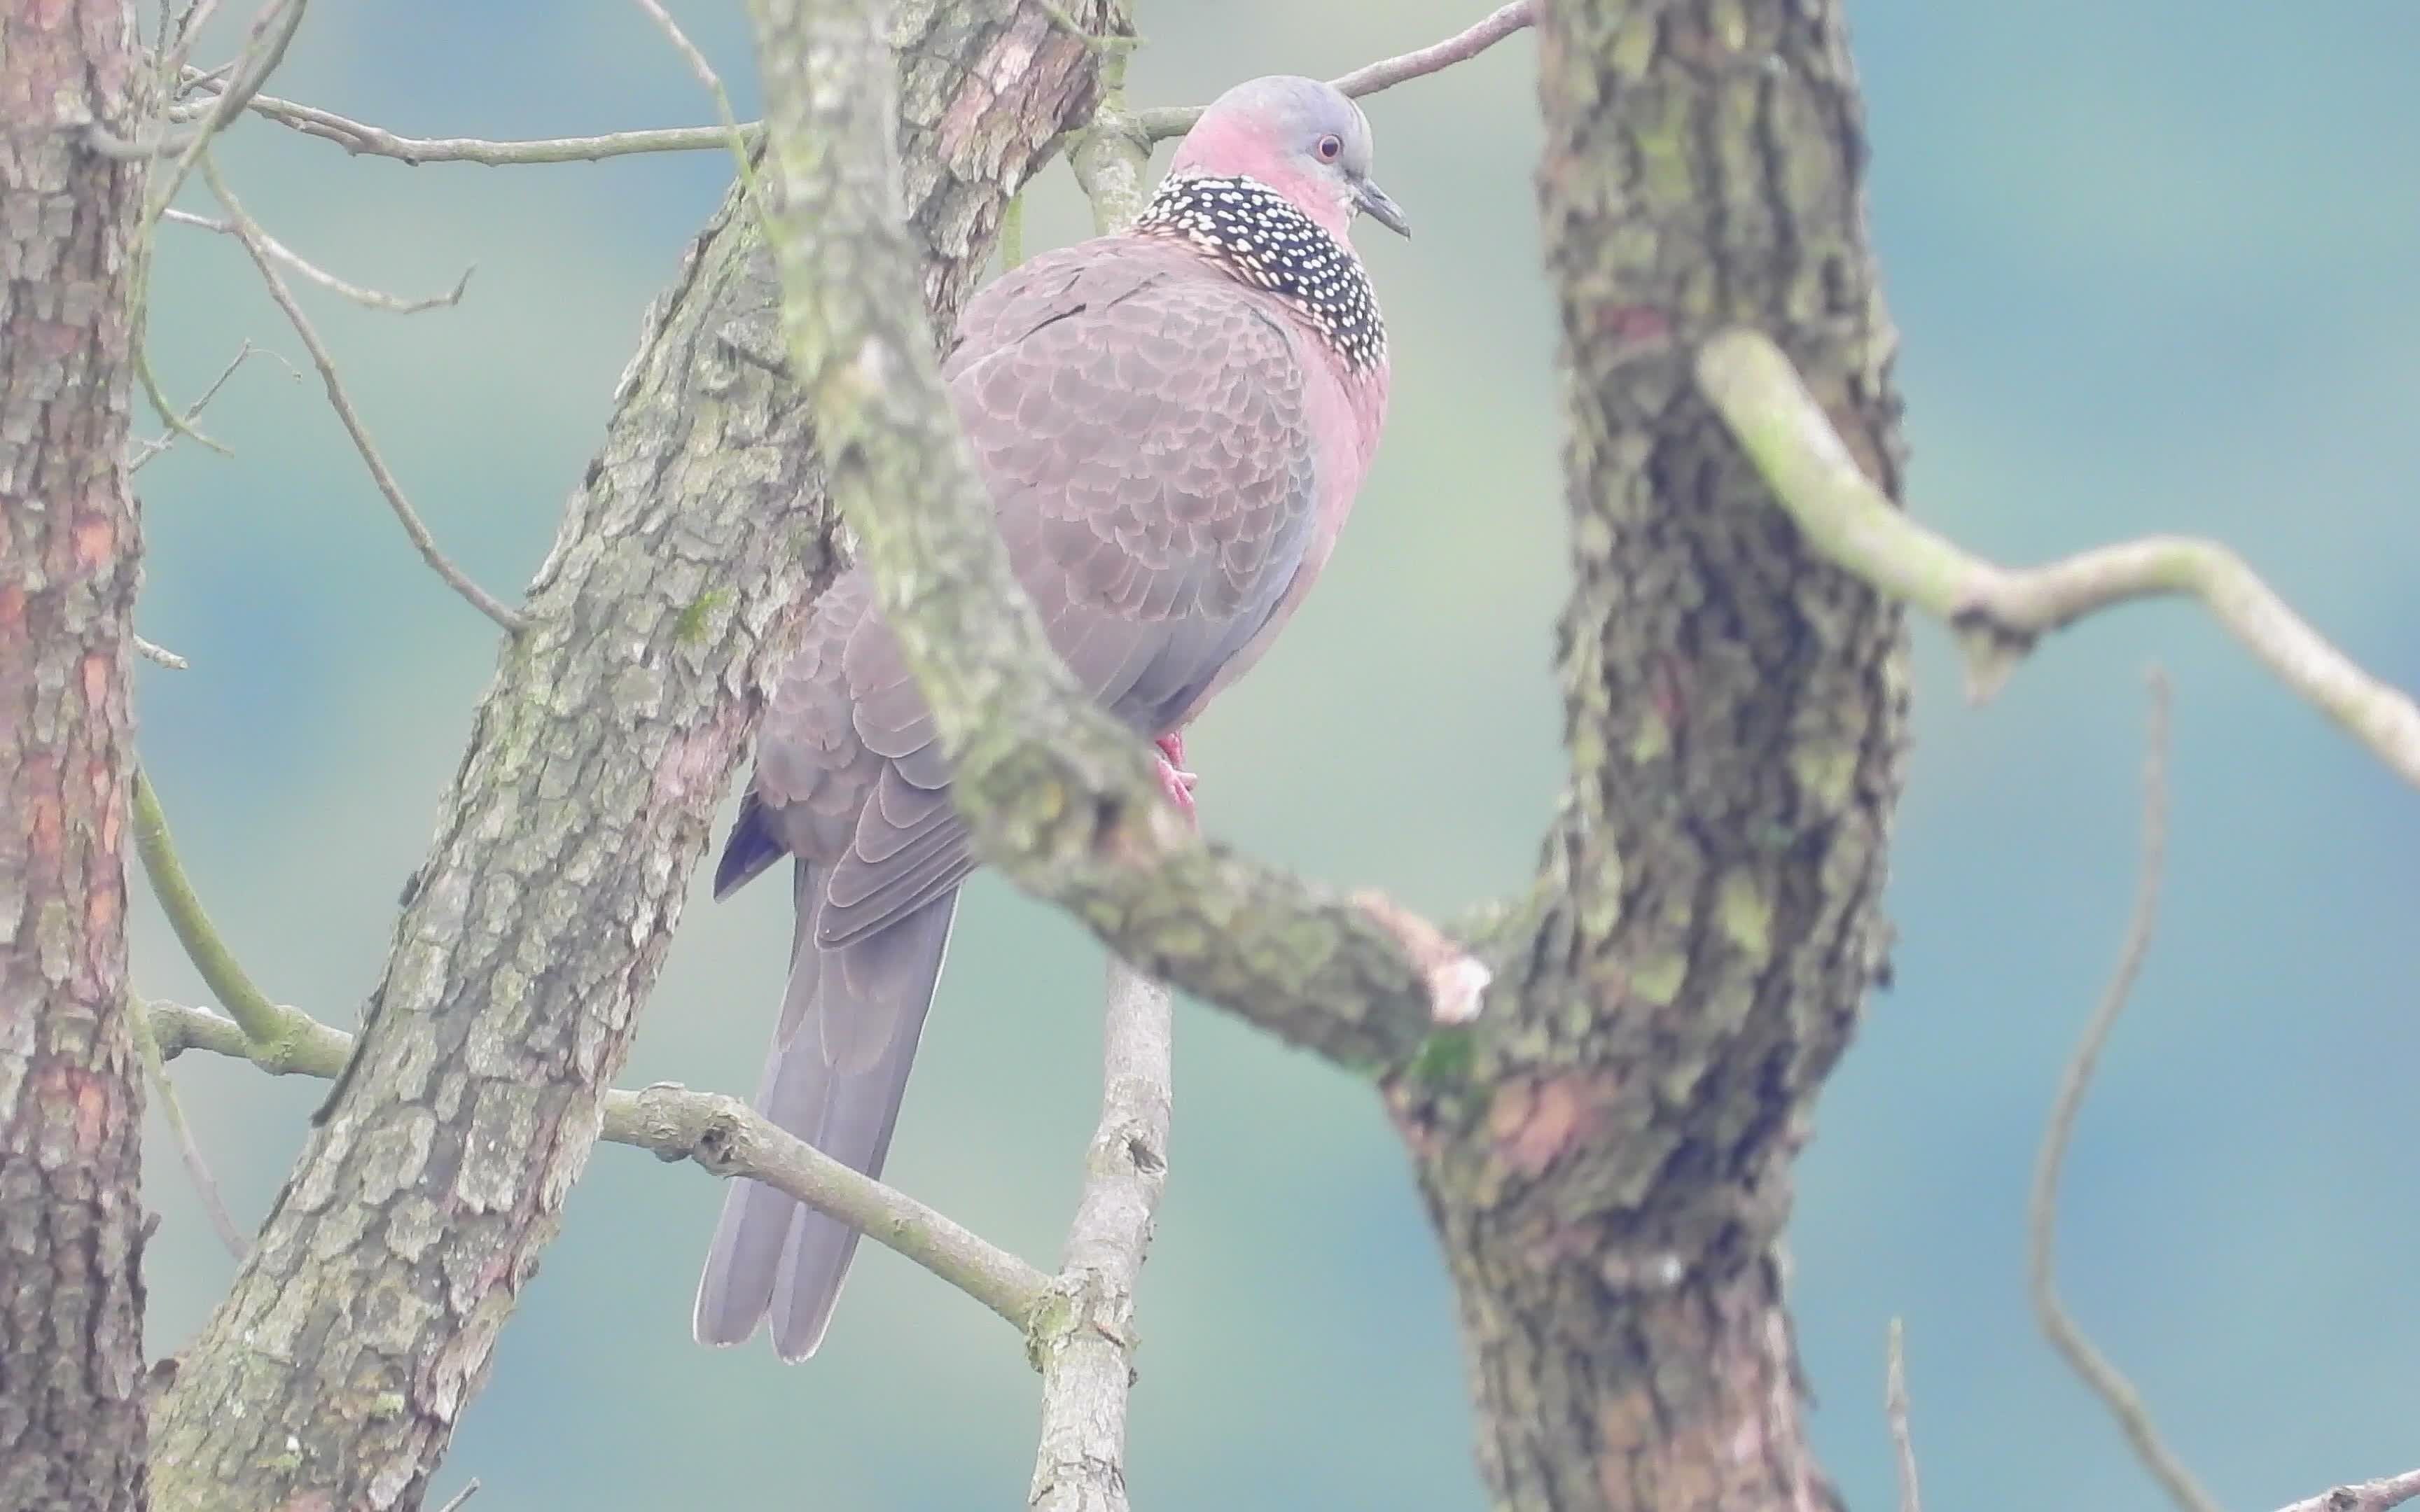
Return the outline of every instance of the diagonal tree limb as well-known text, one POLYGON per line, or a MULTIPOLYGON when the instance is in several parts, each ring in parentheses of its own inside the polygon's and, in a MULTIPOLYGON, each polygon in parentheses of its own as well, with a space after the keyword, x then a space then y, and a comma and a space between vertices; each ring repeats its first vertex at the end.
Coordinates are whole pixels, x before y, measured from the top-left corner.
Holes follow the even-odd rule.
MULTIPOLYGON (((717 1177, 757 1179, 859 1229, 975 1299, 1023 1332, 1052 1281, 1040 1271, 905 1194, 861 1175, 771 1123, 739 1099, 665 1083, 632 1090, 611 1089, 603 1097, 599 1139, 648 1150, 666 1162, 691 1161, 717 1177)), ((271 1058, 232 1019, 204 1009, 153 999, 142 1016, 163 1061, 193 1049, 247 1060, 272 1073, 332 1078, 343 1072, 354 1050, 354 1037, 291 1009, 310 1026, 292 1054, 271 1058)))
POLYGON ((1966 658, 1970 695, 1978 702, 1991 698, 2040 638, 2118 603, 2164 595, 2191 595, 2278 680, 2345 730, 2405 781, 2420 787, 2420 703, 2360 668, 2310 626, 2228 548, 2215 541, 2158 536, 2101 548, 2037 568, 2011 571, 1979 558, 1900 512, 1871 485, 1783 352, 1762 334, 1732 330, 1707 341, 1696 360, 1699 384, 1771 487, 1774 497, 1821 552, 1873 586, 1941 618, 1957 633, 1966 658))
MULTIPOLYGON (((783 361, 752 217, 728 198, 650 316, 641 350, 617 388, 606 437, 530 594, 532 626, 507 643, 396 932, 345 1089, 312 1135, 228 1297, 193 1343, 155 1412, 154 1496, 183 1510, 252 1512, 306 1497, 349 1509, 391 1507, 422 1497, 601 1127, 608 1082, 622 1062, 721 792, 746 748, 761 681, 781 659, 827 559, 828 513, 804 409, 783 361), (371 1297, 410 1300, 366 1324, 371 1297)), ((922 292, 944 325, 987 261, 1000 210, 1052 140, 1082 120, 1095 100, 1095 54, 1029 5, 925 0, 901 11, 895 39, 918 58, 901 130, 922 292)), ((1120 9, 1093 0, 1080 12, 1094 28, 1123 27, 1120 9)))
POLYGON ((1090 702, 1051 649, 1016 582, 941 393, 931 337, 907 271, 915 265, 891 194, 890 90, 867 85, 889 78, 874 0, 758 0, 752 6, 780 207, 768 227, 784 292, 783 330, 792 366, 815 415, 833 495, 876 577, 885 614, 929 703, 979 850, 1019 885, 1063 906, 1145 974, 1191 991, 1295 1043, 1350 1066, 1375 1069, 1408 1061, 1433 1028, 1430 989, 1391 933, 1353 904, 1198 841, 1159 796, 1141 746, 1090 702))

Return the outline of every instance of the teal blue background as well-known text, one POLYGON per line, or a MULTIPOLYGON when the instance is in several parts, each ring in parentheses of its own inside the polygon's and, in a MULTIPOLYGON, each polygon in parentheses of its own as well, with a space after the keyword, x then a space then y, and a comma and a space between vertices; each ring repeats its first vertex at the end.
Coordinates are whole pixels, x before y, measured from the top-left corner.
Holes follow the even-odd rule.
MULTIPOLYGON (((1905 1315, 1929 1505, 1961 1509, 2157 1505, 2107 1421, 2038 1339, 2022 1300, 2024 1186, 2054 1081, 2116 951, 2133 866, 2145 662, 2162 659, 2177 681, 2176 833, 2163 935, 2078 1134, 2062 1253, 2073 1306, 2142 1385, 2180 1451, 2231 1506, 2259 1508, 2420 1461, 2420 1180, 2411 1160, 2420 803, 2187 609, 2118 612, 2051 642, 1989 709, 1965 707, 1940 632, 1917 626, 1916 738, 1893 876, 1899 968, 1822 1102, 1791 1241, 1820 1447, 1853 1505, 1893 1504, 1881 1396, 1885 1319, 1905 1315)), ((2420 683, 2420 306, 2419 10, 2381 0, 2290 7, 2067 0, 2020 7, 1855 0, 1854 42, 1869 94, 1873 226, 1903 345, 1914 507, 1976 548, 2020 563, 2150 530, 2222 534, 2366 665, 2420 683)), ((1202 810, 1213 832, 1312 874, 1444 911, 1519 886, 1559 782, 1550 625, 1565 586, 1552 336, 1532 210, 1534 41, 1520 37, 1475 64, 1374 100, 1381 177, 1419 224, 1415 241, 1366 236, 1398 354, 1392 431, 1331 575, 1279 651, 1198 730, 1202 810)), ((420 857, 494 654, 492 632, 412 557, 310 380, 256 359, 207 416, 235 461, 185 445, 142 474, 151 552, 141 627, 194 666, 141 674, 142 748, 218 921, 271 993, 347 1024, 379 974, 400 884, 420 857)), ((1174 1171, 1146 1288, 1131 1484, 1153 1509, 1476 1506, 1450 1295, 1401 1157, 1367 1088, 1192 1005, 1182 1009, 1174 1171)), ((859 1509, 1016 1504, 1030 1471, 1035 1385, 1005 1329, 904 1261, 869 1250, 824 1355, 804 1368, 689 1344, 688 1300, 720 1191, 698 1172, 600 1149, 450 1456, 441 1492, 476 1473, 482 1512, 717 1505, 859 1509)), ((462 307, 400 319, 305 292, 395 469, 448 549, 507 598, 535 570, 597 436, 643 312, 730 175, 716 153, 545 168, 402 167, 245 121, 225 148, 232 179, 281 238, 354 279, 420 294, 479 266, 462 307)), ((1094 1107, 1098 957, 1068 925, 987 879, 973 887, 892 1165, 897 1182, 1037 1261, 1054 1257, 1094 1107)), ((275 90, 414 134, 557 135, 708 119, 699 86, 634 7, 389 2, 315 8, 275 90)), ((1259 71, 1336 72, 1458 29, 1478 4, 1148 3, 1137 102, 1188 103, 1259 71)), ((750 1088, 783 966, 786 897, 770 885, 687 913, 626 1080, 750 1088)), ((171 227, 161 260, 153 349, 171 393, 194 394, 244 337, 302 359, 231 242, 171 227)), ((232 1205, 250 1223, 272 1197, 318 1089, 192 1056, 174 1073, 232 1205)), ((164 1352, 195 1328, 232 1269, 158 1140, 151 1335, 164 1352)), ((737 5, 678 6, 749 110, 754 92, 737 5)), ((134 949, 143 992, 202 1000, 147 902, 134 949)), ((1035 246, 1078 237, 1080 206, 1054 169, 1031 223, 1035 246)))

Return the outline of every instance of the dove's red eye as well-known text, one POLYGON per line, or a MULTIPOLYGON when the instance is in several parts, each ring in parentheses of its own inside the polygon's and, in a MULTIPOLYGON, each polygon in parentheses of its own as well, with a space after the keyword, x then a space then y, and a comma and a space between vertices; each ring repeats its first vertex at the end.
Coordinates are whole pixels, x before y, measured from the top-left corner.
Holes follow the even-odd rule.
POLYGON ((1316 153, 1323 161, 1333 162, 1341 155, 1342 145, 1340 138, 1332 134, 1322 136, 1315 145, 1316 153))

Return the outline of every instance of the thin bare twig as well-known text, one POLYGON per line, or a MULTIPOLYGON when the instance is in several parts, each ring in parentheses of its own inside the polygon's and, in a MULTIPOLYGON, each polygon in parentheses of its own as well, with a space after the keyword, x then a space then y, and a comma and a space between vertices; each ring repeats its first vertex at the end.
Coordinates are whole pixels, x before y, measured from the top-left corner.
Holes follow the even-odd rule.
MULTIPOLYGON (((638 1090, 612 1089, 604 1096, 600 1138, 649 1150, 666 1161, 691 1160, 717 1177, 756 1179, 859 1230, 948 1282, 1023 1331, 1052 1283, 1041 1271, 912 1198, 849 1168, 773 1124, 737 1098, 658 1083, 638 1090)), ((207 1010, 156 1000, 147 1010, 164 1059, 193 1048, 249 1060, 274 1073, 334 1078, 351 1061, 355 1037, 291 1008, 279 1010, 308 1027, 296 1037, 292 1052, 271 1059, 234 1021, 207 1010)))
MULTIPOLYGON (((1516 32, 1532 25, 1535 16, 1530 0, 1514 0, 1462 32, 1432 45, 1365 66, 1330 82, 1343 94, 1357 99, 1469 60, 1516 32)), ((1184 135, 1201 116, 1203 107, 1164 107, 1139 113, 1135 119, 1150 139, 1155 142, 1184 135)))
POLYGON ((1349 97, 1359 98, 1471 59, 1535 21, 1534 7, 1527 0, 1512 0, 1458 35, 1437 43, 1366 66, 1333 81, 1336 87, 1349 97))
POLYGON ((482 1483, 477 1477, 472 1477, 461 1489, 440 1508, 438 1512, 458 1512, 480 1490, 482 1483))
MULTIPOLYGON (((475 266, 468 267, 453 287, 445 293, 415 299, 409 299, 353 284, 317 266, 262 230, 258 234, 261 247, 272 257, 315 283, 365 307, 407 315, 459 304, 475 266)), ((163 210, 163 220, 240 239, 239 228, 231 222, 173 208, 163 210)))
POLYGON ((2420 787, 2420 708, 2408 694, 2369 674, 2321 637, 2224 544, 2194 538, 2153 537, 2105 547, 2029 570, 2009 570, 1969 553, 1898 509, 1869 482, 1785 355, 1761 333, 1733 330, 1709 340, 1696 360, 1699 384, 1784 508, 1818 550, 1869 585, 1944 619, 1958 635, 1966 657, 1970 696, 1979 702, 1990 698, 2040 637, 2112 605, 2152 596, 2189 594, 2281 682, 2344 729, 2407 782, 2420 787))
POLYGON ((2075 1124, 2105 1045, 2131 995, 2154 935, 2166 843, 2170 687, 2164 673, 2154 667, 2149 676, 2151 705, 2147 742, 2141 863, 2132 915, 2118 964, 2060 1083, 2036 1166, 2028 1211, 2028 1288, 2040 1323, 2055 1348, 2115 1417, 2136 1455, 2175 1503, 2188 1512, 2219 1512, 2218 1506, 2157 1433, 2142 1398, 2121 1372, 2097 1349, 2066 1309, 2055 1284, 2055 1255, 2058 1184, 2075 1124))
MULTIPOLYGON (((212 138, 240 114, 279 67, 307 8, 308 0, 269 0, 256 15, 238 57, 223 69, 230 80, 209 112, 182 130, 144 133, 133 139, 120 138, 97 124, 87 131, 91 147, 107 157, 132 158, 177 153, 176 163, 151 192, 145 230, 180 188, 212 138)), ((177 76, 163 60, 163 75, 177 76)), ((179 46, 190 46, 190 34, 179 46)))
MULTIPOLYGON (((158 221, 211 140, 260 88, 281 62, 306 8, 307 0, 270 0, 256 16, 244 46, 227 69, 234 81, 215 108, 173 142, 155 135, 133 141, 119 139, 97 123, 86 131, 90 146, 104 155, 129 159, 178 150, 175 165, 149 193, 133 242, 132 302, 135 327, 141 330, 149 289, 149 273, 158 221)), ((136 346, 132 362, 140 388, 172 435, 181 435, 223 455, 233 455, 230 449, 196 429, 165 395, 144 346, 136 346)), ((187 44, 210 8, 205 5, 189 11, 179 39, 187 44)), ((163 77, 173 72, 163 63, 163 77)))
POLYGON ((1901 1512, 1921 1512, 1921 1498, 1910 1420, 1911 1405, 1906 1381, 1903 1322, 1895 1317, 1887 1328, 1885 1412, 1896 1454, 1901 1512))
POLYGON ((240 241, 256 266, 271 296, 303 342, 322 380, 326 394, 380 490, 427 565, 463 598, 510 633, 527 625, 526 617, 490 595, 445 557, 388 469, 349 400, 330 354, 278 272, 276 263, 264 245, 264 233, 231 193, 213 162, 206 157, 203 167, 206 181, 227 211, 240 241))
POLYGON ((633 0, 659 25, 712 98, 746 196, 761 224, 768 214, 748 137, 737 118, 727 92, 717 71, 658 0, 633 0))
POLYGON ((1105 1034, 1103 1113, 1087 1153, 1086 1180, 1060 1272, 1034 1319, 1029 1346, 1043 1377, 1043 1403, 1036 1465, 1028 1503, 1036 1512, 1114 1511, 1126 1505, 1123 1473, 1126 1413, 1135 1342, 1135 1288, 1146 1257, 1166 1177, 1171 1107, 1172 1017, 1169 990, 1112 957, 1109 963, 1105 1034))
POLYGON ((229 1253, 240 1263, 249 1257, 251 1244, 232 1216, 188 1123, 166 1071, 147 1011, 138 1011, 132 1015, 134 1038, 148 1078, 178 1143, 180 1158, 196 1190, 209 1219, 229 1253))
POLYGON ((190 670, 190 663, 186 658, 139 636, 132 637, 135 652, 162 666, 179 671, 190 670))
MULTIPOLYGON (((167 428, 166 437, 182 436, 223 456, 234 456, 232 449, 197 429, 186 417, 192 410, 180 413, 164 393, 149 362, 147 348, 138 346, 133 354, 136 376, 147 400, 167 428)), ((137 255, 148 258, 147 247, 137 255)))
MULTIPOLYGON (((191 424, 214 398, 246 358, 262 349, 256 347, 246 339, 240 346, 238 352, 211 381, 199 397, 184 409, 181 416, 186 433, 192 435, 191 424)), ((141 443, 130 455, 127 466, 130 473, 137 471, 172 445, 179 430, 174 428, 141 443)))
POLYGON ((2330 1490, 2282 1508, 2279 1512, 2385 1512, 2420 1498, 2420 1469, 2396 1476, 2334 1488, 2330 1490))
MULTIPOLYGON (((195 0, 177 21, 172 33, 174 42, 163 52, 162 71, 166 78, 175 79, 187 66, 187 62, 203 28, 217 8, 218 0, 195 0)), ((232 61, 221 66, 222 71, 231 70, 232 61)))
MULTIPOLYGON (((499 140, 459 137, 414 138, 296 101, 258 94, 245 107, 253 113, 296 131, 336 144, 354 155, 388 158, 412 166, 439 162, 465 162, 501 166, 601 161, 627 155, 727 148, 732 129, 721 125, 642 130, 594 135, 526 140, 499 140)), ((174 107, 170 116, 198 116, 211 107, 206 102, 174 107)), ((183 79, 188 89, 206 85, 207 76, 197 69, 187 69, 183 79)), ((745 140, 752 143, 762 131, 760 123, 749 122, 737 128, 745 140)))

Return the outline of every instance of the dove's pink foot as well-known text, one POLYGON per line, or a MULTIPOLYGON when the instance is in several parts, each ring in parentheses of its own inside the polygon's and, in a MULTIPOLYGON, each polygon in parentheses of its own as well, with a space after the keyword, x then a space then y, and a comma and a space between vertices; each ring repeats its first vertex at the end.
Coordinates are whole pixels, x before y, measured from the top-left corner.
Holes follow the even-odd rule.
POLYGON ((1184 768, 1185 751, 1181 734, 1172 733, 1157 739, 1155 743, 1157 752, 1157 772, 1164 793, 1171 803, 1190 822, 1198 825, 1192 791, 1198 780, 1197 774, 1184 768))

